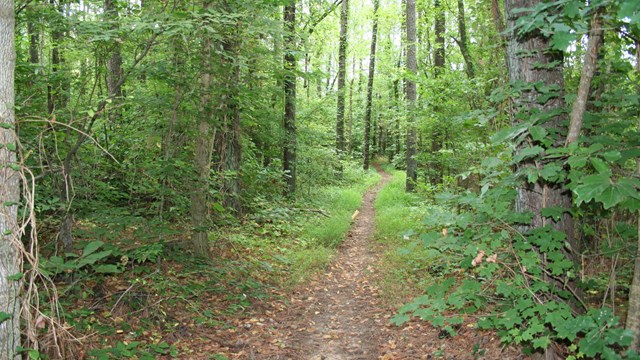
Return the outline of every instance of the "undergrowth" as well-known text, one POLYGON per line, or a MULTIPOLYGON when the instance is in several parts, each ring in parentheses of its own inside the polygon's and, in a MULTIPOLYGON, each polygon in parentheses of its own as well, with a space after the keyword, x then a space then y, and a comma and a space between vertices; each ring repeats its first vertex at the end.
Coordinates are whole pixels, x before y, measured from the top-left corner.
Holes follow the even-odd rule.
POLYGON ((391 181, 379 192, 375 202, 376 218, 376 227, 375 238, 387 248, 379 264, 382 269, 381 290, 386 301, 396 306, 406 301, 409 296, 417 295, 421 284, 429 281, 428 273, 429 261, 424 250, 414 247, 410 250, 411 240, 415 235, 413 229, 418 228, 425 213, 423 207, 417 206, 421 203, 416 195, 405 192, 405 186, 406 176, 404 172, 386 168, 385 170, 393 175, 391 181))

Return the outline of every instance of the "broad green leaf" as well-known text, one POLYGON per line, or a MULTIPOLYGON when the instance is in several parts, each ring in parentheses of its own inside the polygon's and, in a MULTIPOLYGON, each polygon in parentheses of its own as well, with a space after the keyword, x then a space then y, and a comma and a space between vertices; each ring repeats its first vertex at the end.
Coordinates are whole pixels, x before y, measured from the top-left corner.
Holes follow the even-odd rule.
POLYGON ((397 314, 390 319, 390 322, 395 325, 398 326, 402 325, 407 322, 411 319, 410 316, 409 316, 405 314, 397 314))
POLYGON ((518 154, 514 156, 513 161, 514 163, 518 163, 525 159, 529 158, 534 157, 542 153, 544 150, 542 147, 538 146, 534 146, 532 147, 527 147, 520 150, 518 154))
POLYGON ((83 251, 83 255, 81 256, 85 257, 93 253, 103 245, 104 245, 104 242, 97 240, 92 242, 91 242, 86 245, 83 251))
POLYGON ((563 207, 548 207, 546 208, 541 209, 541 214, 543 217, 547 217, 551 218, 555 221, 559 221, 564 212, 568 212, 571 210, 563 207))
POLYGON ((603 154, 602 155, 604 159, 610 162, 614 162, 622 158, 622 155, 620 151, 610 151, 603 154))
POLYGON ((0 324, 1 324, 7 320, 12 318, 13 316, 13 315, 0 311, 0 324))
POLYGON ((117 265, 111 264, 103 264, 95 267, 94 270, 97 273, 107 273, 111 274, 122 273, 122 271, 117 265))
POLYGON ((548 132, 544 127, 540 126, 534 126, 529 129, 531 136, 534 141, 538 141, 540 142, 544 140, 548 133, 548 132))
POLYGON ((595 197, 595 200, 601 202, 605 209, 609 209, 615 206, 621 202, 627 199, 627 196, 616 186, 610 186, 602 191, 599 197, 595 197))
POLYGON ((577 155, 575 156, 571 156, 567 161, 569 165, 570 165, 572 169, 579 169, 583 168, 586 164, 588 159, 586 158, 588 157, 582 156, 577 155))
POLYGON ((548 336, 544 336, 542 337, 541 337, 534 339, 532 343, 534 347, 535 348, 542 349, 546 349, 549 345, 551 342, 548 336))
POLYGON ((495 144, 503 144, 505 141, 514 139, 519 135, 526 131, 527 127, 521 124, 516 126, 504 129, 498 132, 491 137, 491 141, 495 144))
POLYGON ((603 161, 598 158, 594 157, 590 159, 592 164, 597 172, 601 174, 611 174, 611 170, 609 166, 603 161))
POLYGON ((105 250, 107 251, 102 251, 95 253, 90 254, 89 256, 83 257, 78 260, 77 269, 79 269, 87 265, 92 265, 98 261, 99 261, 111 255, 112 251, 113 250, 105 250))
POLYGON ((573 191, 576 196, 575 200, 578 207, 582 202, 587 203, 594 199, 599 198, 604 191, 611 186, 610 178, 608 174, 599 174, 597 175, 591 175, 584 178, 581 185, 577 186, 573 191))
POLYGON ((579 341, 579 350, 589 357, 592 358, 603 351, 605 347, 605 341, 599 337, 597 331, 592 331, 579 341))
POLYGON ((548 181, 556 181, 562 179, 564 175, 562 167, 559 164, 555 163, 551 163, 546 165, 545 165, 543 169, 540 171, 540 176, 544 179, 548 181))

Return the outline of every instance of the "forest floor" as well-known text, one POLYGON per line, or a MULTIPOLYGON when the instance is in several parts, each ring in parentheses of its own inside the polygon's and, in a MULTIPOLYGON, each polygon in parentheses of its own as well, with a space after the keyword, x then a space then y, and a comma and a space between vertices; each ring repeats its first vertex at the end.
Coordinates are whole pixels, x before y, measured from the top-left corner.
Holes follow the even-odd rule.
POLYGON ((307 360, 378 359, 523 359, 520 350, 501 344, 495 334, 478 330, 475 326, 475 319, 466 319, 457 330, 457 336, 451 337, 445 332, 431 326, 425 322, 413 320, 400 327, 390 324, 389 320, 395 313, 395 309, 384 302, 377 287, 383 267, 380 263, 383 245, 374 241, 375 220, 374 203, 378 191, 389 181, 390 175, 382 172, 383 178, 381 182, 366 193, 362 205, 344 242, 340 247, 332 263, 322 275, 286 293, 276 290, 279 300, 272 297, 263 303, 253 307, 248 316, 234 320, 225 327, 183 338, 181 342, 191 342, 188 347, 193 350, 190 359, 303 359, 307 360))

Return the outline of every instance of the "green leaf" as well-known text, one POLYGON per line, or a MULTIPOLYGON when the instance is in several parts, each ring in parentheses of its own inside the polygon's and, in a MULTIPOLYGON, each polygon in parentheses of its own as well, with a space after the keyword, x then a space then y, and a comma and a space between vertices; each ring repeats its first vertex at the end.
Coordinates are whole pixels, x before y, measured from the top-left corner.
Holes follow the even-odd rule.
POLYGON ((14 281, 18 281, 22 279, 24 275, 22 272, 18 273, 13 275, 7 276, 7 280, 14 281))
POLYGON ((402 325, 410 320, 410 316, 409 316, 405 314, 397 314, 390 319, 390 322, 395 325, 398 326, 402 325))
POLYGON ((13 316, 13 315, 0 311, 0 324, 1 324, 7 320, 12 318, 13 316))
POLYGON ((604 159, 610 162, 614 162, 622 158, 622 155, 620 151, 610 151, 603 154, 602 155, 604 159))
POLYGON ((559 221, 560 220, 563 213, 568 212, 571 210, 563 207, 548 207, 546 208, 541 209, 541 214, 543 217, 547 217, 551 218, 555 221, 559 221))
POLYGON ((597 172, 601 174, 611 174, 611 170, 609 166, 603 161, 599 158, 593 157, 592 159, 591 157, 591 162, 597 172))
POLYGON ((529 158, 534 157, 542 153, 545 150, 541 147, 539 146, 535 146, 533 147, 527 147, 520 150, 518 154, 514 156, 513 161, 514 163, 518 163, 525 159, 529 158))
POLYGON ((95 267, 94 270, 96 273, 100 273, 113 274, 122 273, 122 269, 120 269, 117 265, 113 264, 103 264, 95 267))
POLYGON ((88 256, 80 258, 78 261, 76 268, 79 269, 87 265, 92 265, 101 260, 111 255, 112 251, 113 250, 105 250, 107 251, 96 252, 98 253, 93 253, 88 256))
POLYGON ((586 164, 588 159, 584 156, 570 156, 567 162, 570 165, 572 169, 579 169, 583 168, 586 164))
POLYGON ((597 331, 592 331, 584 338, 579 341, 579 350, 587 356, 592 358, 603 351, 605 347, 605 341, 597 335, 597 331))
POLYGON ((14 125, 13 123, 1 122, 0 123, 0 128, 5 129, 14 129, 14 125))
POLYGON ((81 256, 85 257, 93 253, 103 245, 104 245, 104 242, 97 240, 92 242, 91 242, 86 245, 83 251, 83 255, 81 256))
POLYGON ((540 126, 534 126, 529 129, 531 136, 534 141, 539 141, 539 142, 543 141, 548 134, 548 132, 544 127, 540 126))
POLYGON ((541 337, 534 339, 532 343, 534 347, 535 348, 542 349, 546 349, 549 345, 551 342, 548 336, 544 336, 542 337, 541 337))
POLYGON ((512 127, 503 129, 492 136, 491 139, 492 143, 497 144, 501 144, 508 140, 511 140, 515 138, 519 135, 526 131, 527 127, 522 124, 512 127))
POLYGON ((546 164, 540 172, 540 176, 544 179, 548 181, 556 181, 562 179, 564 176, 563 170, 561 166, 559 164, 555 163, 549 163, 551 164, 546 164))
POLYGON ((577 37, 576 33, 564 32, 555 32, 550 42, 552 49, 563 51, 567 49, 572 42, 576 41, 577 37))
POLYGON ((576 187, 573 191, 575 193, 576 197, 575 201, 578 206, 582 203, 587 203, 594 199, 599 198, 604 191, 611 186, 610 178, 608 174, 599 174, 597 175, 591 175, 586 177, 582 180, 582 184, 576 187))

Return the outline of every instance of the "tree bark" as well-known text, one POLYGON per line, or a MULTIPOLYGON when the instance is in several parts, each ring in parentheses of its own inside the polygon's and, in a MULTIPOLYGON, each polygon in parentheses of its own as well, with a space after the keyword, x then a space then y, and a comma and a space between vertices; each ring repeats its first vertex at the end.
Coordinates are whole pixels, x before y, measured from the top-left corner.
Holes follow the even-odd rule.
POLYGON ((294 196, 296 189, 296 163, 297 141, 296 118, 296 86, 297 78, 295 73, 296 69, 296 59, 295 55, 296 43, 295 27, 296 21, 296 1, 292 0, 284 8, 285 45, 284 66, 285 70, 284 87, 285 98, 284 115, 284 129, 285 131, 283 169, 286 178, 287 192, 287 196, 294 196))
POLYGON ((436 45, 434 51, 434 64, 436 76, 440 75, 444 69, 445 63, 445 14, 444 10, 439 0, 434 0, 434 6, 436 14, 435 17, 435 29, 436 45))
POLYGON ((577 97, 573 105, 570 117, 570 124, 568 134, 566 140, 566 146, 578 140, 583 124, 583 118, 590 92, 591 82, 596 71, 597 61, 599 46, 602 42, 603 33, 601 13, 601 10, 596 10, 591 21, 591 28, 589 34, 589 38, 579 84, 577 97))
POLYGON ((462 55, 465 62, 465 70, 469 79, 473 79, 475 76, 473 61, 469 52, 467 38, 465 17, 464 0, 457 0, 458 10, 458 30, 459 40, 456 40, 460 49, 462 55))
MULTIPOLYGON (((634 336, 631 348, 637 352, 640 352, 640 211, 638 211, 638 218, 637 222, 638 232, 638 245, 634 265, 634 273, 629 296, 629 301, 628 312, 626 322, 626 329, 631 330, 634 334, 634 336)), ((640 41, 636 41, 635 45, 636 49, 636 74, 640 74, 640 41)), ((640 158, 636 160, 636 173, 640 178, 640 158)), ((640 132, 640 115, 638 115, 638 129, 640 132)), ((640 85, 638 85, 636 91, 639 96, 640 94, 640 85)))
MULTIPOLYGON (((111 55, 107 61, 107 90, 110 97, 117 98, 122 97, 122 84, 120 81, 123 75, 121 49, 119 39, 116 39, 111 42, 111 55)), ((118 27, 118 13, 113 0, 104 0, 105 20, 110 23, 108 27, 112 30, 116 30, 118 27)), ((115 120, 118 115, 116 110, 113 114, 110 112, 109 120, 115 120)))
POLYGON ((364 143, 363 162, 363 166, 365 170, 369 169, 370 156, 371 124, 372 100, 375 70, 376 49, 378 26, 378 20, 379 0, 373 0, 374 6, 373 24, 371 45, 370 52, 369 73, 368 77, 365 115, 364 143))
MULTIPOLYGON (((199 105, 200 115, 194 157, 196 176, 192 185, 190 200, 191 204, 190 208, 193 231, 191 242, 194 252, 201 256, 205 256, 209 253, 208 234, 208 225, 209 215, 208 206, 209 182, 214 134, 210 123, 212 116, 211 94, 212 72, 211 57, 213 56, 211 35, 205 33, 202 45, 202 65, 200 83, 201 96, 199 105)), ((213 6, 210 0, 203 0, 203 8, 209 9, 213 6)))
POLYGON ((21 256, 20 252, 21 238, 19 231, 17 212, 18 208, 20 183, 19 174, 16 170, 16 140, 14 106, 15 97, 14 86, 14 74, 16 59, 14 43, 14 32, 15 24, 13 0, 0 0, 0 124, 4 125, 0 129, 0 157, 0 318, 9 317, 5 321, 0 321, 0 359, 20 359, 17 349, 20 344, 20 317, 19 282, 8 278, 18 274, 21 270, 21 256))
MULTIPOLYGON (((507 57, 509 78, 511 83, 542 84, 544 88, 554 87, 558 89, 558 95, 541 104, 538 100, 541 95, 549 95, 540 93, 537 86, 529 90, 523 91, 521 95, 513 100, 514 111, 525 115, 533 111, 548 113, 562 108, 563 104, 562 90, 564 86, 562 67, 563 61, 561 52, 550 50, 550 39, 536 31, 520 36, 515 28, 516 20, 521 14, 515 10, 525 8, 533 8, 544 0, 505 0, 505 11, 507 15, 507 29, 510 29, 507 35, 507 57)), ((515 208, 516 212, 531 212, 533 216, 531 223, 521 228, 522 231, 549 225, 554 229, 566 234, 566 240, 574 250, 580 251, 574 239, 574 227, 572 217, 565 212, 557 222, 541 215, 541 210, 550 207, 558 207, 570 209, 572 205, 570 193, 565 190, 561 184, 550 183, 539 180, 533 183, 523 181, 522 185, 518 187, 515 208)), ((544 167, 544 162, 529 160, 516 165, 518 173, 523 174, 531 170, 538 171, 544 167)), ((562 132, 564 126, 560 116, 555 116, 540 125, 550 130, 550 134, 562 132)), ((554 359, 558 356, 550 346, 542 356, 546 359, 554 359)), ((564 145, 564 139, 557 137, 554 141, 553 147, 559 147, 564 145)), ((515 126, 517 118, 513 112, 512 117, 515 126)), ((541 258, 545 257, 540 253, 541 258)))
POLYGON ((415 0, 406 0, 407 59, 407 71, 412 75, 406 81, 407 122, 406 170, 406 192, 414 192, 417 179, 417 162, 414 157, 416 154, 416 139, 417 141, 414 109, 417 96, 416 91, 416 86, 414 78, 417 74, 416 43, 416 5, 415 0))
POLYGON ((224 54, 220 60, 221 64, 220 75, 222 82, 218 84, 218 88, 225 89, 219 99, 219 103, 216 110, 217 126, 215 140, 215 170, 221 178, 219 191, 222 198, 222 203, 225 208, 232 210, 236 217, 241 216, 243 211, 240 195, 241 181, 241 159, 242 155, 241 140, 239 93, 240 74, 239 57, 237 51, 240 46, 236 41, 240 41, 238 34, 234 34, 223 42, 222 47, 224 54))
POLYGON ((338 70, 337 108, 336 133, 336 151, 339 158, 342 159, 345 151, 345 120, 345 89, 346 67, 346 55, 348 39, 348 22, 349 0, 343 0, 342 5, 340 21, 339 57, 338 70))

